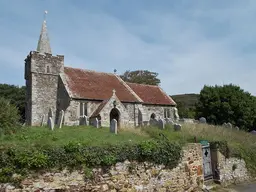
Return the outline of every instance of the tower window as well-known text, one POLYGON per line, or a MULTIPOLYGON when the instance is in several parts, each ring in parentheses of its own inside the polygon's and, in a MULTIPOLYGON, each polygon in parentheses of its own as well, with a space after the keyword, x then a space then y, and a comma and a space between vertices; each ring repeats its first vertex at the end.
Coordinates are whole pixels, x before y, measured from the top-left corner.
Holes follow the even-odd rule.
POLYGON ((50 73, 50 66, 48 64, 46 67, 46 73, 50 73))

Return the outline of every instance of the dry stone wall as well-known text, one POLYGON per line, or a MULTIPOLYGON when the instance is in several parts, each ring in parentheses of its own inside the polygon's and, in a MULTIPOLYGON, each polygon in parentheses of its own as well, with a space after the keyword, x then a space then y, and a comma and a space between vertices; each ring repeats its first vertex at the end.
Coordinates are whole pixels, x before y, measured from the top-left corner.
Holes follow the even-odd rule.
POLYGON ((0 191, 5 189, 10 192, 19 191, 100 191, 98 192, 107 191, 115 192, 120 191, 128 191, 132 192, 139 191, 147 192, 160 191, 195 191, 203 186, 202 154, 201 145, 199 144, 190 144, 183 148, 183 155, 182 159, 177 167, 173 169, 169 169, 163 165, 157 165, 145 162, 143 163, 133 162, 127 161, 118 163, 107 170, 100 168, 93 169, 88 175, 88 171, 76 171, 70 172, 66 170, 55 172, 47 172, 35 175, 32 175, 23 180, 21 184, 22 189, 15 188, 14 186, 7 184, 2 184, 0 187, 0 191), (89 175, 91 179, 87 179, 89 175))

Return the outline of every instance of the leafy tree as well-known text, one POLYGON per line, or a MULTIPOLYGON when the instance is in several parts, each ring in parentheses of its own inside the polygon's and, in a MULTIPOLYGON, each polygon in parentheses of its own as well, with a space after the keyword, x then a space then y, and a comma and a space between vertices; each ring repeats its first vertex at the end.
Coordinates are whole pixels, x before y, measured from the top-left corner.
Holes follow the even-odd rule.
POLYGON ((159 85, 161 83, 160 79, 157 78, 158 74, 159 73, 153 72, 151 72, 147 70, 141 70, 131 71, 127 70, 123 75, 120 75, 120 76, 124 81, 134 83, 142 84, 155 85, 159 85))
POLYGON ((255 124, 256 120, 256 98, 249 93, 245 91, 238 86, 230 84, 229 85, 219 86, 204 86, 200 93, 199 100, 196 106, 196 114, 197 118, 202 116, 206 118, 209 123, 216 124, 220 125, 226 122, 229 122, 245 130, 252 130, 255 124))
POLYGON ((184 103, 180 101, 175 102, 177 103, 177 107, 180 118, 195 118, 195 107, 186 107, 184 103))
POLYGON ((0 134, 4 133, 5 134, 14 132, 20 125, 19 122, 20 118, 18 109, 14 106, 16 105, 10 104, 10 102, 9 101, 1 97, 0 98, 0 134))
POLYGON ((25 86, 20 87, 12 85, 4 84, 0 84, 0 97, 2 97, 10 101, 11 104, 15 105, 18 109, 19 113, 21 117, 21 121, 24 122, 25 116, 25 86))

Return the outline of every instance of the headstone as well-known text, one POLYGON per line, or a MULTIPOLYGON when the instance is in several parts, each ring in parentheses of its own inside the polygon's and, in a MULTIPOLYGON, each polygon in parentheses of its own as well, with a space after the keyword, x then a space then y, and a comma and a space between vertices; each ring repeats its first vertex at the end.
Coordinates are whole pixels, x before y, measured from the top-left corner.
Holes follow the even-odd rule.
POLYGON ((61 128, 63 123, 64 117, 64 112, 65 111, 61 110, 58 121, 58 127, 61 128))
POLYGON ((80 125, 85 125, 85 126, 89 125, 88 120, 88 118, 85 114, 84 116, 80 118, 80 125))
POLYGON ((163 119, 159 119, 158 124, 158 125, 160 129, 164 129, 165 127, 165 121, 163 119))
POLYGON ((52 117, 49 117, 48 120, 48 127, 52 130, 54 130, 54 123, 52 117))
POLYGON ((182 126, 180 124, 176 124, 175 122, 174 126, 174 130, 177 131, 181 131, 182 126))
POLYGON ((112 119, 111 123, 110 124, 110 132, 113 133, 117 134, 117 120, 116 119, 112 119))
POLYGON ((149 122, 150 124, 150 126, 157 126, 158 125, 158 121, 155 119, 151 118, 149 122))
POLYGON ((50 107, 48 114, 48 118, 51 117, 53 117, 53 112, 51 108, 50 107))
POLYGON ((199 120, 200 123, 204 124, 208 123, 207 122, 205 117, 200 117, 199 120))
POLYGON ((238 131, 240 130, 238 126, 235 126, 235 130, 238 131))
POLYGON ((174 125, 174 123, 172 119, 170 118, 166 118, 166 125, 174 125))
POLYGON ((233 127, 231 123, 230 122, 226 124, 227 128, 232 129, 232 127, 233 127))
POLYGON ((97 118, 96 117, 93 121, 93 125, 94 127, 99 128, 99 122, 97 118))
POLYGON ((45 113, 42 117, 41 122, 41 126, 44 126, 45 117, 45 113))
POLYGON ((174 117, 176 121, 180 121, 179 120, 178 110, 175 106, 174 111, 174 117))
POLYGON ((223 123, 222 126, 226 128, 227 127, 227 123, 223 123))

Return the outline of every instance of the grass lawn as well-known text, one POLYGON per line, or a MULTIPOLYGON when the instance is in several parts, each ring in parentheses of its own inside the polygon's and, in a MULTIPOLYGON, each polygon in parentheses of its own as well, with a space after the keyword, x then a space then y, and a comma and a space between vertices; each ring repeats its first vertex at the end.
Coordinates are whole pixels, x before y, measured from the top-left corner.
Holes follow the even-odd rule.
POLYGON ((117 135, 109 132, 109 128, 102 128, 96 129, 95 127, 87 126, 79 126, 69 127, 65 126, 60 129, 56 128, 53 132, 46 127, 26 127, 15 134, 11 135, 7 135, 0 137, 0 147, 10 147, 29 148, 34 146, 47 145, 53 145, 57 146, 66 144, 73 141, 89 145, 96 145, 113 144, 134 143, 149 139, 164 139, 158 134, 162 133, 171 141, 177 141, 184 144, 190 142, 195 142, 195 136, 198 143, 200 140, 219 141, 227 141, 230 147, 235 150, 243 148, 249 149, 253 151, 256 150, 256 136, 242 131, 230 130, 226 128, 201 124, 183 124, 181 132, 175 132, 172 127, 167 127, 164 131, 154 127, 134 128, 121 129, 117 135))
POLYGON ((84 126, 64 127, 60 129, 56 128, 53 132, 46 127, 26 127, 14 134, 10 135, 5 135, 0 137, 0 149, 7 149, 11 147, 22 150, 35 148, 40 149, 39 147, 50 146, 58 146, 62 147, 70 142, 77 142, 87 146, 104 146, 109 144, 122 145, 136 144, 149 139, 162 140, 167 138, 170 141, 178 142, 183 145, 187 143, 200 142, 200 140, 217 141, 227 141, 231 155, 238 155, 246 161, 248 170, 256 176, 256 136, 242 131, 231 130, 226 128, 201 124, 184 124, 181 131, 175 132, 172 127, 168 127, 164 130, 161 130, 155 127, 129 128, 119 130, 117 135, 109 132, 109 128, 98 128, 87 126, 89 127, 84 126), (160 135, 162 134, 166 137, 164 138, 160 135))
POLYGON ((132 143, 140 142, 149 138, 149 136, 141 131, 132 129, 132 131, 120 131, 117 135, 110 133, 109 128, 102 128, 96 129, 95 127, 87 126, 80 126, 68 127, 64 126, 64 127, 60 129, 56 128, 53 132, 46 127, 26 127, 17 133, 12 135, 5 135, 0 138, 0 148, 6 148, 10 147, 21 148, 28 148, 46 145, 59 146, 66 144, 73 141, 92 146, 95 146, 107 144, 122 144, 127 142, 132 143))

